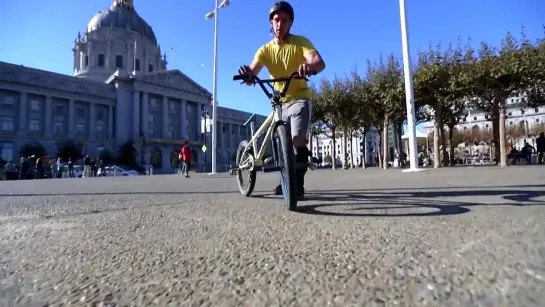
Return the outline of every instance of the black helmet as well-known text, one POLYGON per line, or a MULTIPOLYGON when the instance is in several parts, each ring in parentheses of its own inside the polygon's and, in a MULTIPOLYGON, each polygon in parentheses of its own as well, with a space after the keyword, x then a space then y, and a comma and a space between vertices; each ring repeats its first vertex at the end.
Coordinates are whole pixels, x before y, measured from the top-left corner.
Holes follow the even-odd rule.
POLYGON ((272 20, 273 16, 278 12, 280 11, 285 13, 289 15, 293 21, 294 19, 294 10, 292 6, 286 1, 279 1, 274 4, 270 10, 269 19, 270 20, 272 20))

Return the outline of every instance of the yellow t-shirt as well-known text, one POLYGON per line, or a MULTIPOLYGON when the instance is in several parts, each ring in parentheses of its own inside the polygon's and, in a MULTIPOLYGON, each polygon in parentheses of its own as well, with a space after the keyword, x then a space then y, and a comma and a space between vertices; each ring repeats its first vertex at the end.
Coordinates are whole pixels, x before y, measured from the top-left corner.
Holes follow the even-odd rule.
MULTIPOLYGON (((299 66, 306 61, 304 54, 309 51, 314 51, 315 47, 307 38, 297 35, 289 35, 282 45, 278 45, 273 40, 259 48, 254 57, 254 62, 266 67, 270 74, 271 78, 280 78, 287 77, 298 70, 299 66)), ((285 102, 298 99, 311 98, 311 93, 306 80, 299 79, 291 79, 289 88, 283 100, 285 102)), ((286 82, 279 82, 274 85, 276 90, 281 91, 286 82)))

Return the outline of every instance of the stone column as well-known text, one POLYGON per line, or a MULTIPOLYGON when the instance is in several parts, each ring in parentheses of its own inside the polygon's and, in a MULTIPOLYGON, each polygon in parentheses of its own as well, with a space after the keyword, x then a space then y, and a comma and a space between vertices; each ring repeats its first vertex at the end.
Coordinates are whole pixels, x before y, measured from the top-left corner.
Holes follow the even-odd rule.
POLYGON ((68 119, 68 134, 70 137, 74 137, 75 135, 74 130, 75 132, 75 103, 73 99, 71 99, 69 100, 68 119))
POLYGON ((77 72, 78 56, 78 48, 76 47, 74 47, 73 52, 73 73, 75 73, 77 72))
POLYGON ((21 92, 20 95, 20 99, 18 115, 19 115, 18 122, 18 129, 22 135, 23 134, 27 131, 27 115, 28 111, 27 102, 27 93, 25 92, 21 92))
POLYGON ((112 43, 113 42, 109 41, 107 42, 107 46, 105 54, 105 67, 108 69, 112 67, 112 62, 111 64, 112 58, 112 43))
POLYGON ((80 54, 79 57, 80 65, 79 63, 80 67, 80 70, 85 68, 84 61, 85 55, 83 51, 80 51, 79 54, 80 54))
POLYGON ((125 67, 128 72, 132 72, 134 70, 130 68, 133 68, 134 60, 134 46, 132 43, 132 47, 131 49, 131 44, 129 42, 126 46, 127 50, 127 55, 128 53, 127 60, 126 67, 125 67))
POLYGON ((148 94, 147 92, 143 92, 142 107, 142 124, 141 122, 142 132, 145 138, 146 137, 148 136, 149 122, 148 115, 149 117, 149 111, 148 94))
POLYGON ((147 73, 148 71, 148 63, 149 65, 148 58, 148 48, 145 48, 144 55, 144 61, 142 61, 144 65, 145 66, 141 69, 142 73, 147 73))
POLYGON ((181 134, 180 134, 182 139, 186 140, 188 139, 187 130, 187 126, 188 122, 187 117, 187 102, 184 100, 182 100, 181 103, 181 125, 180 123, 181 130, 181 134))
POLYGON ((140 92, 135 90, 134 92, 133 90, 133 101, 132 105, 133 111, 133 134, 135 138, 141 137, 140 136, 140 131, 142 130, 140 124, 140 117, 141 119, 140 112, 140 92))
POLYGON ((93 53, 93 47, 91 42, 89 40, 87 43, 87 49, 88 63, 88 67, 90 68, 94 67, 94 63, 93 58, 94 60, 93 53))
POLYGON ((81 62, 82 64, 81 58, 81 54, 82 54, 79 41, 78 43, 77 41, 75 48, 76 52, 75 50, 75 67, 76 65, 75 70, 76 72, 82 69, 81 62))
POLYGON ((92 103, 91 101, 89 109, 90 111, 89 128, 89 132, 88 136, 89 140, 95 140, 96 136, 96 105, 93 101, 92 103))
POLYGON ((226 148, 230 148, 231 146, 231 123, 225 123, 225 127, 226 135, 224 137, 225 141, 224 146, 226 148))
POLYGON ((50 134, 51 133, 52 119, 52 107, 51 96, 46 96, 45 107, 45 132, 46 134, 50 134))
POLYGON ((201 134, 203 133, 201 125, 201 120, 203 108, 203 104, 202 103, 198 103, 196 110, 197 113, 196 116, 198 120, 197 131, 199 140, 201 138, 201 134))
POLYGON ((162 137, 165 139, 171 139, 171 137, 168 132, 168 115, 169 111, 168 106, 168 97, 165 95, 163 95, 162 102, 162 137))
MULTIPOLYGON (((113 133, 114 127, 113 110, 113 106, 109 106, 108 111, 108 139, 113 141, 114 137, 113 133)), ((137 104, 135 107, 138 108, 137 104)), ((136 136, 138 136, 137 134, 136 136)))

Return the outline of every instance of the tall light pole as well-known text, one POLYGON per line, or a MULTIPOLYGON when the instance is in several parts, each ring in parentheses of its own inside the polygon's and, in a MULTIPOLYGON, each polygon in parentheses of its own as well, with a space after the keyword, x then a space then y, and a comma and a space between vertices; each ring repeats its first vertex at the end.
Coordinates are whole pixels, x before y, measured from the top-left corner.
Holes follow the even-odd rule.
POLYGON ((411 69, 411 63, 410 58, 409 45, 406 16, 406 9, 405 0, 399 0, 402 43, 403 61, 405 83, 407 122, 409 137, 409 154, 410 168, 403 171, 406 172, 412 172, 422 170, 418 167, 416 135, 415 114, 414 105, 413 80, 411 69))
POLYGON ((214 46, 213 59, 214 57, 213 69, 212 108, 212 163, 212 167, 211 174, 216 174, 217 170, 217 117, 218 119, 217 107, 218 103, 217 98, 217 67, 218 57, 217 53, 218 37, 218 12, 220 8, 226 8, 229 4, 229 0, 223 0, 220 5, 218 0, 215 0, 214 10, 206 14, 205 17, 208 20, 214 16, 214 46))

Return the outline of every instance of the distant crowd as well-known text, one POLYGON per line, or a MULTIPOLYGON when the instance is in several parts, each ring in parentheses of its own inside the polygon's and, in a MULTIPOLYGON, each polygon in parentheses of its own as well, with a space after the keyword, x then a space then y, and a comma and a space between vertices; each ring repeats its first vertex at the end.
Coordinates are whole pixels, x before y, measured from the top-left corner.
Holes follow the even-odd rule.
MULTIPOLYGON (((87 155, 83 158, 83 171, 80 175, 76 176, 74 169, 74 161, 70 158, 65 162, 61 157, 53 158, 47 158, 33 155, 26 157, 20 157, 18 166, 12 161, 8 161, 4 168, 4 180, 12 180, 56 178, 63 178, 63 174, 66 173, 66 177, 73 178, 80 177, 84 178, 89 177, 95 177, 99 176, 99 171, 105 167, 105 166, 102 160, 91 158, 87 155)), ((100 172, 104 176, 106 172, 100 172)))

